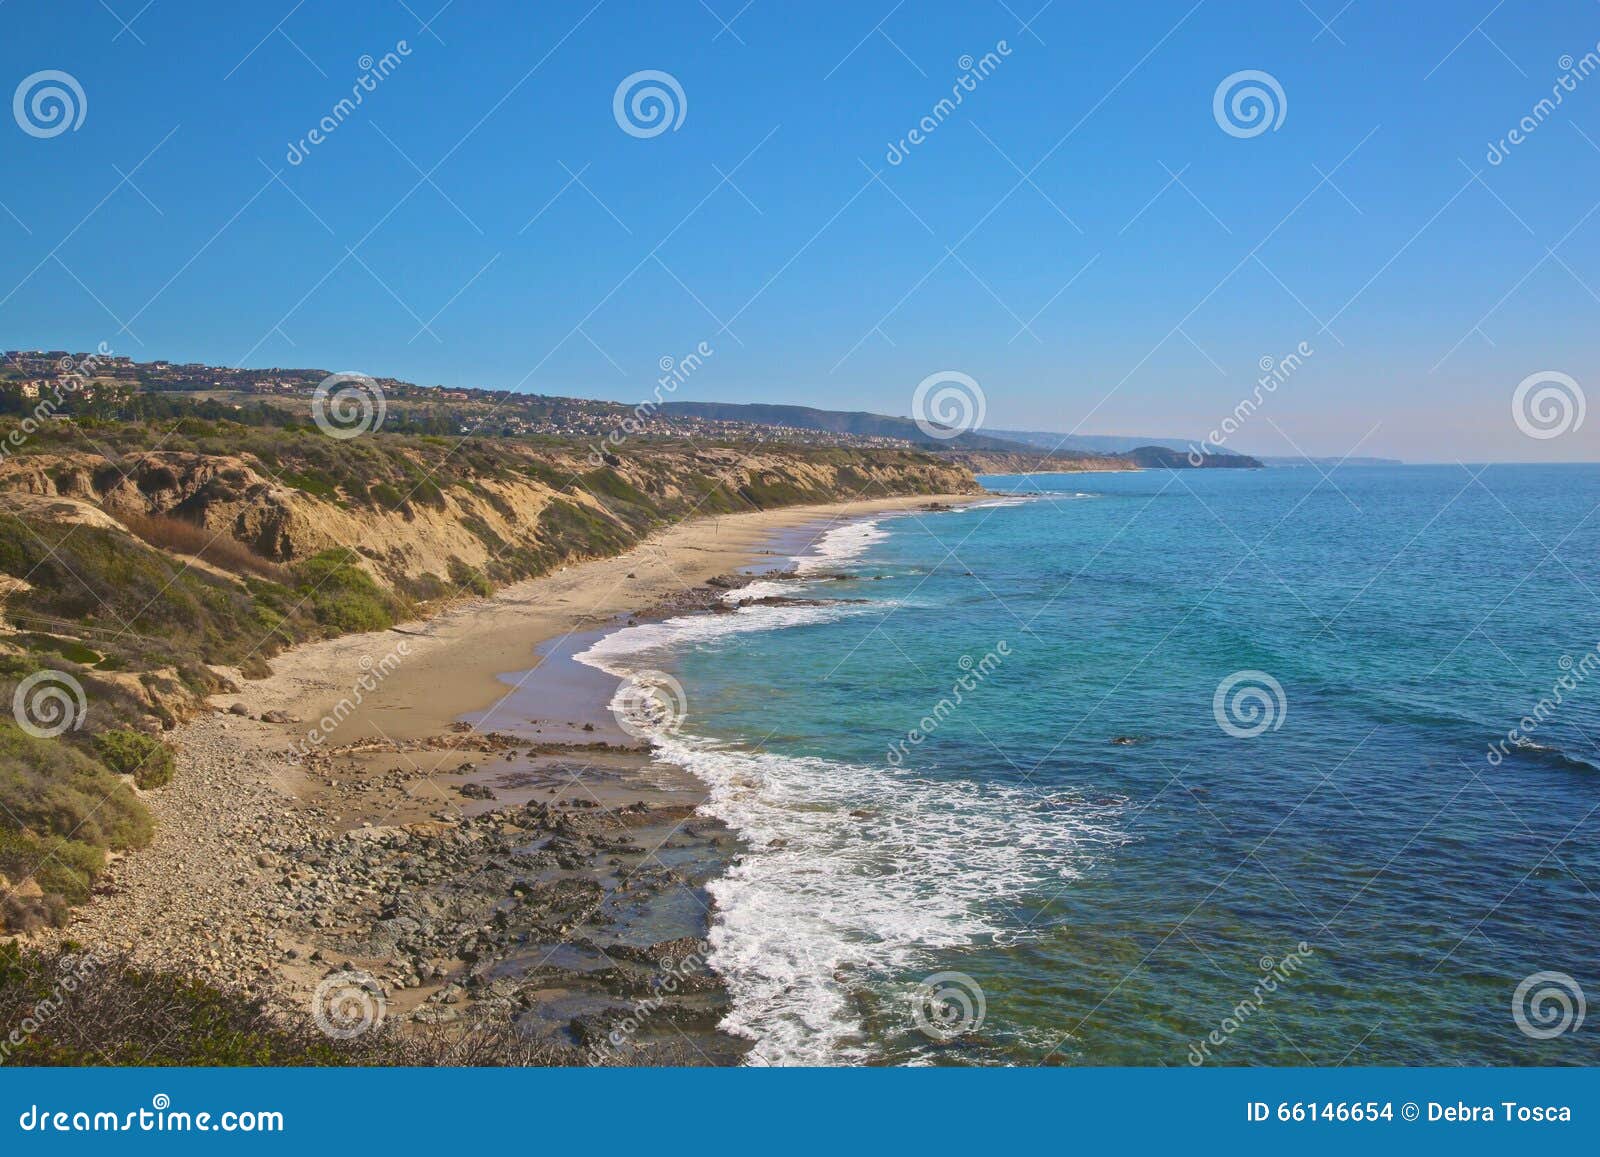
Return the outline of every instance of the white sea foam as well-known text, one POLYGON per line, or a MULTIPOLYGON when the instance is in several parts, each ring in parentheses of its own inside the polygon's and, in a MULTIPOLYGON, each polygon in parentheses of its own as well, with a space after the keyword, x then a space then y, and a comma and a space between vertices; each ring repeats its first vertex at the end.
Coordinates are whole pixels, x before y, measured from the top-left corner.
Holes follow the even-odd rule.
POLYGON ((802 585, 795 580, 758 580, 743 587, 728 591, 722 597, 723 602, 735 605, 763 598, 776 597, 795 596, 802 585))
POLYGON ((773 1064, 837 1064, 872 1060, 873 1050, 862 1029, 854 989, 935 964, 936 952, 993 942, 1016 927, 1007 907, 1030 895, 1048 895, 1082 873, 1099 853, 1117 842, 1113 808, 1093 806, 1078 798, 1012 787, 928 780, 882 767, 750 751, 704 739, 678 735, 659 744, 659 756, 689 770, 709 785, 709 810, 738 832, 754 850, 709 888, 718 904, 710 961, 729 985, 733 1008, 722 1027, 756 1041, 752 1061, 773 1064))
MULTIPOLYGON (((860 989, 936 963, 936 953, 997 941, 1017 928, 1008 908, 1031 896, 1048 896, 1085 871, 1097 855, 1119 842, 1115 807, 1043 790, 922 778, 899 769, 766 752, 683 733, 656 737, 656 756, 686 769, 708 785, 707 809, 740 835, 752 850, 709 888, 717 902, 710 961, 728 983, 732 1007, 722 1027, 755 1042, 752 1061, 777 1064, 844 1063, 874 1059, 856 996, 860 989)), ((667 661, 674 652, 737 634, 817 623, 894 604, 878 602, 807 607, 741 607, 731 613, 692 615, 626 628, 603 637, 575 658, 621 678, 638 669, 667 661)), ((828 532, 799 564, 800 574, 822 574, 860 556, 887 534, 874 522, 847 525, 828 532)), ((789 593, 814 584, 803 578, 744 587, 746 598, 789 593)))
POLYGON ((853 603, 835 603, 816 606, 742 606, 731 613, 683 615, 659 622, 634 625, 603 636, 585 650, 575 655, 575 659, 620 678, 648 664, 639 660, 653 652, 671 652, 687 646, 714 642, 729 635, 779 629, 829 621, 849 615, 894 606, 894 601, 882 600, 871 604, 853 603))
POLYGON ((859 557, 873 545, 887 538, 888 534, 876 519, 842 525, 828 531, 817 540, 810 552, 796 559, 796 569, 800 575, 839 568, 844 563, 859 557))
POLYGON ((1021 505, 1028 502, 1036 500, 1036 495, 1010 495, 992 500, 967 504, 956 508, 949 512, 955 514, 1021 505))

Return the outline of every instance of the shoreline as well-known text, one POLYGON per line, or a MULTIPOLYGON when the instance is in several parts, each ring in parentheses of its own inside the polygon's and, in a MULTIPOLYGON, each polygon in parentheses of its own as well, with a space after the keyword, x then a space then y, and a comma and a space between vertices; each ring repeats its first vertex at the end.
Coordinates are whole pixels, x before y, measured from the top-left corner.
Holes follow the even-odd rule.
POLYGON ((737 1064, 750 1045, 719 1032, 727 992, 702 958, 712 907, 705 887, 742 848, 720 821, 699 814, 707 789, 685 770, 661 764, 609 720, 610 678, 601 673, 565 698, 537 695, 538 717, 518 689, 571 668, 573 644, 654 614, 692 613, 710 578, 788 562, 793 550, 773 547, 875 515, 987 501, 984 495, 922 496, 726 515, 672 525, 621 555, 578 563, 391 630, 318 641, 276 656, 272 675, 210 700, 213 710, 171 733, 180 768, 171 785, 146 797, 158 823, 152 847, 112 864, 95 896, 49 939, 75 941, 167 969, 190 972, 271 1002, 287 1015, 309 1015, 313 991, 347 971, 370 974, 384 990, 388 1017, 428 1025, 494 1017, 551 1044, 550 1063, 737 1064), (606 1044, 619 1020, 627 1031, 621 1054, 606 1044))
POLYGON ((272 676, 248 682, 236 673, 242 694, 212 696, 212 704, 225 707, 242 698, 255 715, 276 710, 311 721, 325 709, 324 697, 348 690, 363 673, 361 656, 377 661, 403 640, 411 652, 336 730, 339 743, 360 739, 416 740, 441 731, 464 714, 481 713, 487 726, 495 726, 494 709, 509 694, 497 676, 536 668, 538 647, 564 635, 607 627, 618 615, 645 613, 711 578, 782 556, 768 547, 784 531, 815 527, 818 533, 839 522, 942 504, 971 504, 995 499, 998 494, 931 495, 779 509, 697 519, 665 528, 623 554, 570 565, 555 572, 507 586, 493 595, 457 604, 432 617, 384 631, 342 636, 299 646, 274 658, 272 676))

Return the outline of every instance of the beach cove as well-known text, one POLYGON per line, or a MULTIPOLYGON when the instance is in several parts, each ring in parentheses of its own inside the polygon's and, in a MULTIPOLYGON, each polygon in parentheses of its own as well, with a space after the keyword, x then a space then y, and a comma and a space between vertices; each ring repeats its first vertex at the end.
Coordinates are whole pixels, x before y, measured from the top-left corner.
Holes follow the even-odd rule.
POLYGON ((726 591, 705 581, 743 571, 776 570, 828 530, 872 515, 975 501, 959 495, 879 500, 718 516, 671 526, 620 556, 578 563, 391 630, 304 644, 272 660, 273 674, 213 699, 213 711, 172 732, 180 769, 172 785, 147 799, 159 825, 153 847, 114 863, 104 888, 56 936, 163 968, 184 967, 215 982, 266 998, 290 1016, 308 1015, 318 986, 347 972, 369 975, 382 993, 383 1016, 441 1026, 480 1016, 513 1022, 548 1047, 543 1063, 737 1063, 748 1046, 715 1030, 726 1009, 720 983, 704 961, 703 939, 711 917, 703 888, 739 851, 738 841, 721 825, 698 814, 706 789, 695 777, 652 759, 648 745, 618 729, 607 708, 617 680, 569 662, 575 643, 638 618, 708 608, 726 591), (592 1026, 614 1024, 629 1008, 619 1048, 592 1026), (529 711, 517 684, 554 691, 529 711), (558 661, 538 684, 546 654, 558 661))

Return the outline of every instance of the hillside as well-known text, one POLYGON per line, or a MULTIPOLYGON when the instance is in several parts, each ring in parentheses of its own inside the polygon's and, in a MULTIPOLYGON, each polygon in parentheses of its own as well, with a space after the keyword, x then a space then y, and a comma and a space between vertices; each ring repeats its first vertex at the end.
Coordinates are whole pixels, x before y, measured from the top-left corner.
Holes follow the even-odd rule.
POLYGON ((673 401, 662 403, 658 411, 669 417, 696 418, 715 421, 750 423, 804 430, 817 430, 852 436, 893 439, 944 450, 981 450, 1014 451, 1023 449, 1021 444, 975 432, 960 433, 947 438, 936 438, 926 433, 911 419, 858 411, 839 411, 792 405, 673 401))
POLYGON ((948 452, 940 456, 979 474, 1077 473, 1096 471, 1131 471, 1140 468, 1135 462, 1123 456, 1050 454, 1023 449, 1010 451, 986 450, 948 452))
MULTIPOLYGON (((91 890, 108 853, 136 848, 150 839, 149 820, 132 787, 159 788, 171 775, 172 760, 159 735, 196 711, 204 695, 228 689, 232 670, 262 676, 272 655, 301 640, 384 628, 459 595, 472 595, 576 561, 620 553, 660 526, 699 515, 886 496, 978 491, 970 471, 919 452, 785 446, 710 447, 648 442, 592 464, 589 448, 505 439, 458 440, 378 434, 341 442, 311 429, 252 426, 187 419, 163 430, 135 423, 49 423, 0 466, 0 693, 10 702, 23 682, 47 678, 82 691, 81 726, 45 738, 7 721, 0 734, 0 926, 31 927, 56 921, 91 890)), ((30 682, 24 693, 30 704, 51 686, 30 682)))
POLYGON ((1153 445, 1135 448, 1120 456, 1141 468, 1166 469, 1210 468, 1261 468, 1263 464, 1255 458, 1237 454, 1200 453, 1195 451, 1184 451, 1153 445))

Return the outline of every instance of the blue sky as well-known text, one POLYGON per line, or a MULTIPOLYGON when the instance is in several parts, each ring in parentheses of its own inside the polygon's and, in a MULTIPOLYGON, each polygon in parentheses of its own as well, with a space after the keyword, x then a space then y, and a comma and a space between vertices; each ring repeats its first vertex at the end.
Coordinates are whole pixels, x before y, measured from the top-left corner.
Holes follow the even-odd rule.
POLYGON ((780 3, 776 0, 511 4, 433 0, 211 5, 160 0, 10 0, 0 7, 0 96, 43 69, 71 74, 87 104, 80 127, 42 138, 0 118, 0 346, 110 347, 133 357, 348 369, 415 380, 635 400, 650 396, 660 361, 708 343, 715 352, 677 396, 909 412, 915 384, 934 371, 961 370, 982 385, 989 426, 1201 437, 1253 391, 1262 359, 1313 350, 1227 443, 1257 453, 1382 454, 1423 461, 1600 459, 1600 413, 1559 438, 1531 439, 1511 419, 1517 383, 1548 370, 1600 386, 1600 161, 1600 74, 1580 79, 1496 165, 1485 156, 1600 40, 1600 6, 1588 0, 1391 5, 1372 0, 1241 3, 780 3), (641 69, 670 73, 685 94, 682 124, 652 137, 629 135, 612 115, 618 83, 641 69), (1284 94, 1282 123, 1255 136, 1229 135, 1212 113, 1218 84, 1242 69, 1270 73, 1284 94), (399 63, 296 165, 285 156, 355 85, 365 62, 392 51, 399 63), (885 157, 963 76, 963 56, 999 62, 898 165, 885 157))

